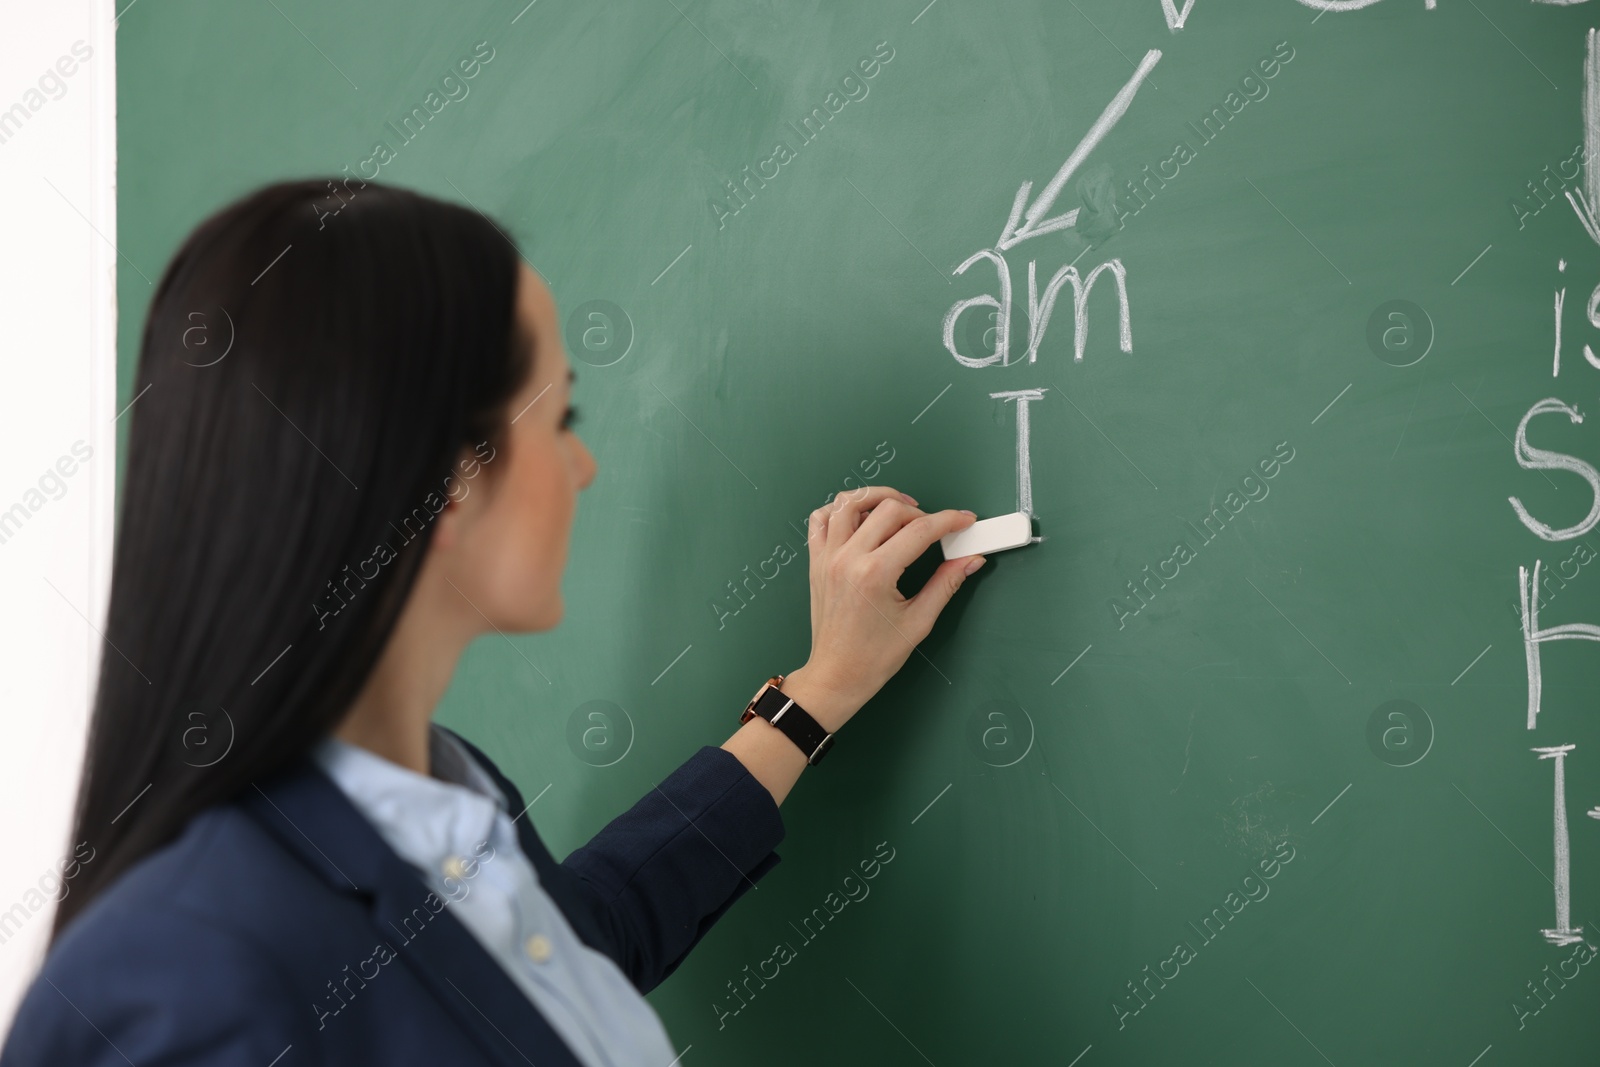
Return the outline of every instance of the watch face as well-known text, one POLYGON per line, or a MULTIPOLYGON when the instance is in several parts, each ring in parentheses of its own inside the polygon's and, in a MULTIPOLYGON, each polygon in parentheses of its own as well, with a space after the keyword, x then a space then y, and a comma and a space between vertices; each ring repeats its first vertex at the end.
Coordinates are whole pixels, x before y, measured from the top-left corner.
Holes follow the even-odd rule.
POLYGON ((784 675, 777 675, 770 678, 759 687, 747 705, 747 709, 753 709, 755 705, 761 698, 769 688, 780 687, 784 679, 784 675))
POLYGON ((741 715, 740 724, 746 723, 756 716, 756 705, 769 688, 781 684, 782 676, 776 676, 764 683, 754 694, 741 715))

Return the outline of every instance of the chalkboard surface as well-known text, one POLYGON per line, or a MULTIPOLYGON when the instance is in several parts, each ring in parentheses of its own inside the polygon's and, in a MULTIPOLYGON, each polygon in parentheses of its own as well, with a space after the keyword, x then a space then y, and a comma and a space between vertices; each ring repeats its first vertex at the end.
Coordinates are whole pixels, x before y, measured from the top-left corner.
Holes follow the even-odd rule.
MULTIPOLYGON (((559 631, 474 645, 439 714, 499 758, 558 855, 576 846, 703 744, 720 744, 759 682, 804 660, 809 635, 802 523, 829 495, 875 481, 984 516, 1031 509, 1040 542, 995 558, 785 805, 784 862, 742 900, 653 998, 687 1064, 1593 1064, 1600 1035, 1600 849, 1600 648, 1600 575, 1588 464, 1600 464, 1597 410, 1600 252, 1581 215, 1595 202, 1584 169, 1587 33, 1600 7, 1456 0, 1075 0, 750 3, 746 0, 409 4, 149 0, 125 12, 120 28, 120 253, 150 278, 201 214, 272 177, 340 172, 401 182, 500 217, 559 299, 599 479, 583 499, 559 631), (1518 571, 1539 561, 1538 620, 1522 623, 1518 571), (1531 721, 1530 669, 1543 683, 1531 721)), ((149 289, 138 270, 120 272, 123 404, 149 289)))

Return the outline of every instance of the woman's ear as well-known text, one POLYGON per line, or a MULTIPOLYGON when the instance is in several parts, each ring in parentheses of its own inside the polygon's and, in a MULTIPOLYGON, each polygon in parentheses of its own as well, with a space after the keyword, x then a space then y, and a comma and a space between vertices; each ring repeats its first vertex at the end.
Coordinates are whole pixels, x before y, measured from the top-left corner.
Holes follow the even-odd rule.
POLYGON ((465 503, 474 495, 474 481, 482 470, 482 464, 477 461, 474 450, 463 447, 453 472, 444 479, 445 506, 436 517, 435 542, 442 548, 448 549, 460 543, 463 522, 469 522, 478 505, 465 503))
POLYGON ((436 526, 432 545, 445 551, 458 545, 460 534, 459 528, 463 517, 461 504, 456 498, 447 496, 445 505, 435 520, 436 526))

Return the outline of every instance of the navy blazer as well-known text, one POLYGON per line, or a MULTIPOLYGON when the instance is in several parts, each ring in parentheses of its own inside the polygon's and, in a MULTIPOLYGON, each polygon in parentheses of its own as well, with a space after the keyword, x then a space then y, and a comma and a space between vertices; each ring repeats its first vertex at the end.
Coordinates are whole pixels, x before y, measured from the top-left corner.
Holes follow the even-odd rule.
MULTIPOLYGON (((206 809, 170 844, 142 860, 112 884, 62 932, 23 1000, 0 1058, 0 1067, 165 1067, 279 1067, 420 1064, 580 1067, 572 1053, 512 979, 309 757, 229 803, 206 809), (381 965, 372 961, 380 942, 393 947, 381 965)), ((544 887, 584 942, 611 958, 642 993, 661 983, 727 908, 778 862, 784 829, 774 798, 730 752, 707 745, 561 864, 555 861, 526 817, 516 820, 520 843, 544 887)), ((519 812, 526 802, 480 750, 466 744, 519 812)))

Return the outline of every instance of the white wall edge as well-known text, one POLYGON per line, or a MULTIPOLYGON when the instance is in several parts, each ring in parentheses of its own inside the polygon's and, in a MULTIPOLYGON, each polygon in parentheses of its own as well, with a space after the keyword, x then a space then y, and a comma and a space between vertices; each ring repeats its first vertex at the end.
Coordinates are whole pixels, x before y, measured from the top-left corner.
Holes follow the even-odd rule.
POLYGON ((0 354, 7 388, 0 390, 0 603, 0 641, 8 669, 0 673, 0 713, 7 725, 7 744, 0 747, 0 809, 6 812, 6 848, 0 851, 0 1033, 8 1031, 18 1002, 42 963, 55 907, 51 873, 68 856, 70 826, 94 686, 102 655, 115 519, 117 279, 116 127, 115 0, 61 0, 0 8, 0 119, 11 112, 15 129, 0 124, 0 191, 14 207, 0 268, 0 354), (49 74, 79 41, 93 49, 69 76, 49 74), (93 451, 69 476, 51 474, 80 440, 93 451))

